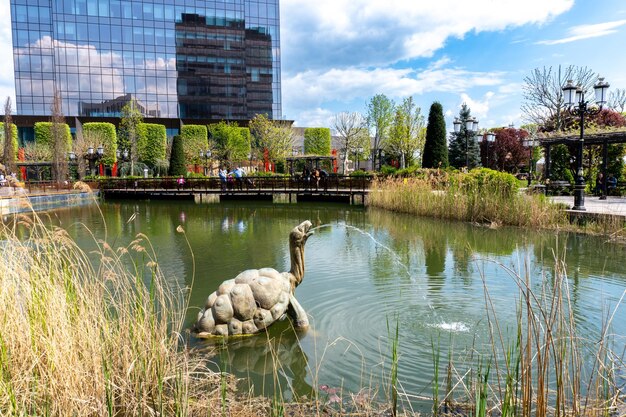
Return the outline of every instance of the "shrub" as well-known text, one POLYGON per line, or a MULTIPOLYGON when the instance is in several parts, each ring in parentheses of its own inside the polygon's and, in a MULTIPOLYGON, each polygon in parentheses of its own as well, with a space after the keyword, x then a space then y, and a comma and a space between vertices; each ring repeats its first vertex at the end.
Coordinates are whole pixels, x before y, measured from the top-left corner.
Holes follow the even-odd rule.
POLYGON ((112 165, 116 162, 117 138, 115 126, 111 123, 99 122, 89 122, 83 124, 83 135, 93 135, 98 137, 102 142, 101 144, 104 148, 104 156, 100 161, 106 165, 112 165))
POLYGON ((137 143, 138 159, 150 166, 155 166, 158 160, 165 160, 167 141, 166 129, 164 125, 147 123, 140 123, 138 129, 138 141, 137 143))
POLYGON ((186 175, 186 168, 184 151, 183 146, 183 140, 181 136, 175 135, 173 138, 172 146, 169 169, 169 175, 174 176, 186 175))
MULTIPOLYGON (((53 149, 52 138, 52 122, 36 122, 34 125, 35 138, 35 142, 43 146, 47 146, 50 150, 51 153, 53 149)), ((70 128, 68 124, 63 124, 66 132, 66 137, 68 149, 71 149, 72 142, 72 138, 70 128)))
MULTIPOLYGON (((17 161, 19 144, 18 143, 18 133, 17 126, 12 123, 11 126, 11 134, 13 141, 14 152, 15 156, 15 160, 17 161)), ((0 122, 0 158, 4 150, 4 122, 0 122)))
POLYGON ((331 154, 331 134, 329 128, 306 128, 304 131, 304 153, 307 154, 319 155, 326 156, 331 154))
POLYGON ((184 159, 185 157, 185 163, 194 164, 200 164, 203 162, 199 156, 199 152, 202 150, 204 151, 208 149, 208 134, 206 126, 202 125, 184 125, 181 130, 180 136, 182 140, 184 159))

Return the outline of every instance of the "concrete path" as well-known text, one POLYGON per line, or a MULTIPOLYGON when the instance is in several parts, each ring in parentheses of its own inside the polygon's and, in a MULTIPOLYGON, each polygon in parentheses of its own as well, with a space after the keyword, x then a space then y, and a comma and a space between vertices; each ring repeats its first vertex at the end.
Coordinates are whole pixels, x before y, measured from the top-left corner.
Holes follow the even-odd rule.
MULTIPOLYGON (((599 197, 591 196, 585 196, 584 204, 587 213, 602 214, 623 216, 626 217, 626 197, 613 197, 609 196, 606 200, 600 200, 599 197)), ((571 208, 574 204, 574 196, 554 196, 549 197, 551 201, 566 204, 571 208)))

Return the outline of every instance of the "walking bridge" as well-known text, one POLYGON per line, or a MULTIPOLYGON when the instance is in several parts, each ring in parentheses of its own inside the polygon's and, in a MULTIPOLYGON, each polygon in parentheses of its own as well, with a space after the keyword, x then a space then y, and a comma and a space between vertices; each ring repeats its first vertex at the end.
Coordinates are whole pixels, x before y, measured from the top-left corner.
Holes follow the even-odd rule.
POLYGON ((277 202, 294 203, 300 201, 328 201, 364 205, 372 180, 371 176, 345 176, 331 175, 317 182, 312 179, 308 180, 296 177, 245 177, 240 181, 235 180, 222 183, 218 177, 202 178, 185 178, 183 183, 179 185, 179 179, 171 177, 165 178, 143 178, 139 179, 117 178, 101 179, 98 187, 103 198, 162 199, 195 199, 211 201, 242 200, 261 200, 277 202))

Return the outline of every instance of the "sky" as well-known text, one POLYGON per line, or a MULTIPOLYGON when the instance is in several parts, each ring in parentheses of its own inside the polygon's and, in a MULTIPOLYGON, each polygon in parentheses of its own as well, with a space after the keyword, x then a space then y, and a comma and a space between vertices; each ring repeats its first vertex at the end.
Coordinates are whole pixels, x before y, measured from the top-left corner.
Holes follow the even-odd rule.
MULTIPOLYGON (((397 103, 411 95, 426 118, 432 102, 439 101, 443 106, 449 128, 462 103, 468 104, 473 115, 479 119, 481 128, 505 126, 513 123, 518 126, 526 122, 521 112, 523 79, 535 68, 575 65, 588 67, 606 78, 612 89, 626 87, 626 0, 296 0, 281 0, 281 42, 283 117, 300 127, 332 127, 336 115, 344 111, 366 113, 369 100, 376 94, 384 94, 397 103)), ((0 0, 0 56, 12 57, 9 0, 0 0)), ((15 96, 12 60, 6 60, 0 67, 0 97, 15 96)))

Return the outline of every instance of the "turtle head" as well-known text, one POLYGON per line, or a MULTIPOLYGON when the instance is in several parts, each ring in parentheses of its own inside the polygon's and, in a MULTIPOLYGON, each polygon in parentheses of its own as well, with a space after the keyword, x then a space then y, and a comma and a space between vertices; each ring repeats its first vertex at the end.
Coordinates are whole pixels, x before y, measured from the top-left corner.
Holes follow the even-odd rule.
POLYGON ((304 258, 304 247, 307 240, 313 233, 311 230, 312 224, 308 219, 297 226, 290 232, 289 239, 289 245, 291 261, 290 277, 292 292, 300 283, 304 276, 304 269, 305 265, 304 258))
POLYGON ((290 243, 298 247, 303 247, 307 240, 314 232, 310 231, 312 224, 310 221, 306 220, 299 225, 294 228, 290 233, 290 243))

